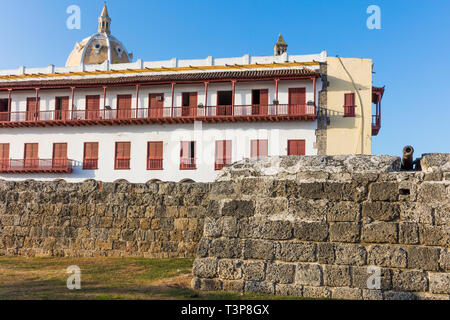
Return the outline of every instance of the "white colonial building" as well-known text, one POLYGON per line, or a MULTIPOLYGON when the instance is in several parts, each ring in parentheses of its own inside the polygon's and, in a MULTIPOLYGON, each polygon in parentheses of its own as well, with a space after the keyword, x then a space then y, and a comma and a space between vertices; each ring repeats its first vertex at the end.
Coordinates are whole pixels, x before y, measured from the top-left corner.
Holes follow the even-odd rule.
POLYGON ((110 34, 110 19, 105 5, 99 21, 99 32, 77 44, 68 59, 66 67, 24 68, 0 71, 0 179, 11 180, 35 179, 40 180, 64 180, 74 182, 92 179, 108 182, 125 179, 131 182, 145 182, 156 179, 166 181, 192 180, 198 182, 212 181, 223 166, 245 158, 278 155, 314 155, 318 153, 318 98, 324 82, 319 68, 327 61, 326 52, 310 55, 287 55, 286 44, 281 36, 275 47, 273 56, 253 57, 246 55, 235 58, 212 58, 194 60, 140 61, 132 62, 132 56, 120 42, 110 34))

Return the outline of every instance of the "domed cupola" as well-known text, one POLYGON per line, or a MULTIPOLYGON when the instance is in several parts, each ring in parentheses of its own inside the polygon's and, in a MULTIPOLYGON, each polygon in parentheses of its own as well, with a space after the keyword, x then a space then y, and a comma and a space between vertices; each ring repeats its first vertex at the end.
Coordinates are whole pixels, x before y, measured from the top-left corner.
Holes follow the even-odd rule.
POLYGON ((77 42, 66 63, 66 67, 74 66, 78 66, 82 64, 100 64, 106 61, 108 61, 113 64, 122 63, 130 63, 133 57, 131 52, 129 53, 121 42, 113 36, 111 34, 111 19, 109 16, 107 6, 105 5, 99 18, 98 33, 95 34, 85 39, 80 43, 77 42))

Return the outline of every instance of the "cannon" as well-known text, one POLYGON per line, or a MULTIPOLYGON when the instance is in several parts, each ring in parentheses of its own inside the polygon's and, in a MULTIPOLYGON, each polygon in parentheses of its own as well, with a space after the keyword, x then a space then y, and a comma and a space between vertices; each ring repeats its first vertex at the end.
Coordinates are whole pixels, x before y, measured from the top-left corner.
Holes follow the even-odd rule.
POLYGON ((414 160, 413 162, 413 157, 414 149, 412 146, 408 145, 403 148, 403 156, 401 164, 401 169, 410 171, 413 170, 414 160))

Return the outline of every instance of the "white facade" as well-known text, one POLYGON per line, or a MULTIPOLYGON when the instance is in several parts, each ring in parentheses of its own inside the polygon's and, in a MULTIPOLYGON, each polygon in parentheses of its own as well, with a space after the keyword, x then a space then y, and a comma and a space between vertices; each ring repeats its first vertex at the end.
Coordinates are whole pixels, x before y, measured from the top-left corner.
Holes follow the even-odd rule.
MULTIPOLYGON (((9 144, 9 159, 24 159, 24 144, 29 143, 38 143, 38 159, 52 159, 53 143, 67 143, 67 158, 74 161, 73 173, 0 173, 0 179, 11 180, 54 180, 63 179, 69 182, 77 182, 89 179, 111 182, 122 179, 141 184, 154 179, 165 181, 182 181, 188 179, 198 182, 213 182, 218 172, 214 169, 216 140, 230 140, 232 144, 232 162, 250 157, 251 140, 268 140, 268 156, 286 155, 288 140, 305 140, 305 155, 314 155, 318 153, 315 147, 317 123, 314 119, 303 119, 272 121, 255 120, 241 121, 180 123, 103 125, 93 124, 78 126, 65 125, 57 126, 0 128, 0 144, 9 144), (180 141, 196 141, 196 170, 180 170, 180 141), (153 141, 163 141, 163 170, 147 170, 147 143, 153 141), (131 142, 130 170, 115 170, 115 142, 131 142), (99 142, 98 170, 83 170, 84 142, 99 142)), ((164 74, 169 75, 187 73, 191 74, 205 72, 209 73, 230 71, 225 66, 250 64, 254 67, 237 67, 231 71, 249 71, 303 69, 299 66, 264 66, 259 64, 281 63, 324 62, 326 58, 326 51, 316 55, 290 56, 286 53, 281 56, 255 57, 245 56, 236 58, 216 59, 210 57, 198 60, 172 60, 156 62, 143 62, 139 60, 135 63, 110 65, 107 61, 101 65, 82 65, 78 67, 31 69, 23 67, 17 70, 0 71, 0 76, 15 75, 20 78, 11 81, 17 82, 34 80, 63 80, 98 79, 110 79, 116 77, 131 77, 164 74), (197 66, 218 66, 213 70, 182 70, 161 72, 153 70, 150 75, 147 68, 191 68, 197 66), (99 74, 90 74, 63 76, 54 76, 54 73, 77 72, 99 70, 99 74), (136 72, 102 74, 102 71, 136 70, 136 72), (20 76, 33 75, 32 79, 20 76), (47 75, 35 77, 39 73, 47 75)), ((113 110, 117 108, 117 95, 132 95, 131 108, 149 109, 149 93, 164 94, 164 116, 170 116, 172 107, 182 107, 182 92, 196 92, 198 104, 217 106, 217 91, 232 91, 232 82, 209 82, 205 100, 205 83, 175 84, 172 102, 172 88, 170 84, 140 85, 138 95, 135 86, 109 86, 104 97, 102 84, 92 88, 76 88, 72 99, 72 91, 68 85, 61 89, 39 89, 41 121, 54 120, 52 116, 55 109, 55 97, 65 96, 70 98, 69 109, 85 110, 87 95, 100 95, 100 110, 105 105, 113 110)), ((289 88, 305 88, 307 103, 315 102, 317 107, 321 81, 316 81, 316 93, 312 79, 280 79, 277 86, 274 80, 237 81, 235 85, 234 104, 240 115, 252 115, 252 90, 268 89, 269 115, 274 111, 272 103, 278 95, 279 104, 289 106, 289 88)), ((6 99, 10 96, 10 121, 16 121, 14 113, 27 111, 27 98, 35 98, 36 90, 0 90, 0 99, 6 99)), ((317 71, 319 64, 312 64, 308 69, 317 71)))

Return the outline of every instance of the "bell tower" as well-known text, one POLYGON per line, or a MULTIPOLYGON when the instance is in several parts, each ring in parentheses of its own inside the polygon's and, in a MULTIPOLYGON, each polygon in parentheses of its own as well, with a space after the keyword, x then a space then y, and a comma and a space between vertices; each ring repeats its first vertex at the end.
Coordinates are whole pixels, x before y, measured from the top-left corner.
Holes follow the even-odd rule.
POLYGON ((101 33, 105 33, 109 35, 111 33, 110 29, 111 19, 109 16, 106 4, 105 2, 100 18, 99 16, 99 25, 98 32, 101 33))
POLYGON ((274 56, 279 56, 286 52, 287 52, 287 48, 288 46, 286 42, 284 40, 281 34, 279 34, 278 40, 274 47, 274 56))

